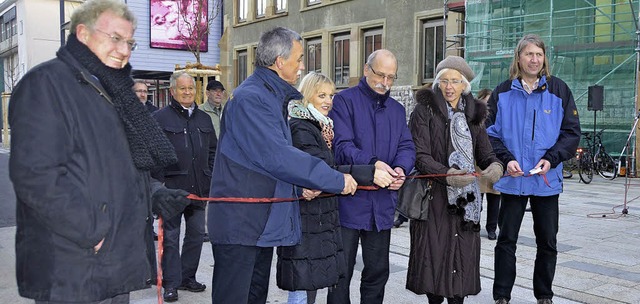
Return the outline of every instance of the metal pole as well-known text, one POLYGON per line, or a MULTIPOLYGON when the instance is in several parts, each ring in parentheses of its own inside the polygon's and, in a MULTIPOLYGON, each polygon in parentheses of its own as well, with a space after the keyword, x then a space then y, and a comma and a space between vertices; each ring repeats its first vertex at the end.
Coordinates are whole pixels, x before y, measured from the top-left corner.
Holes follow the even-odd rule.
POLYGON ((61 46, 64 46, 66 42, 65 41, 65 31, 64 27, 65 21, 65 5, 64 1, 66 0, 60 0, 60 10, 59 14, 60 22, 60 38, 61 46))
POLYGON ((9 148, 10 146, 9 134, 8 113, 8 105, 10 94, 6 93, 2 93, 2 99, 1 103, 2 109, 2 122, 3 126, 2 139, 2 144, 3 148, 9 148))

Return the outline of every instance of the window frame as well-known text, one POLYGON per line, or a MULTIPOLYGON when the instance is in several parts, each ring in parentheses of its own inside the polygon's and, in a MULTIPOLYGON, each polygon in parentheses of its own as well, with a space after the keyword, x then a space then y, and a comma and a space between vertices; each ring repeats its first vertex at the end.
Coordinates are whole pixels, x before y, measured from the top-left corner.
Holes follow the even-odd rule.
POLYGON ((280 13, 287 12, 288 4, 288 0, 274 0, 275 2, 275 9, 276 13, 280 13))
POLYGON ((314 38, 305 39, 305 66, 307 73, 314 72, 322 72, 322 37, 312 37, 314 38), (311 51, 310 47, 314 48, 313 52, 313 56, 311 56, 311 51), (310 62, 313 58, 313 64, 310 62))
POLYGON ((235 81, 236 87, 240 85, 248 76, 248 50, 246 49, 239 49, 241 50, 236 50, 236 74, 235 81))
POLYGON ((444 59, 445 53, 444 49, 446 40, 444 36, 445 20, 441 18, 434 19, 428 19, 422 20, 420 30, 420 58, 419 62, 420 76, 420 80, 422 84, 432 82, 436 75, 435 70, 438 62, 444 59), (431 57, 431 64, 428 68, 426 62, 427 56, 431 57), (427 39, 427 34, 433 34, 432 41, 427 39), (431 46, 430 52, 433 54, 427 54, 427 45, 431 46), (431 69, 430 74, 431 77, 427 77, 427 69, 431 69))
POLYGON ((267 0, 255 0, 255 18, 257 19, 266 17, 266 14, 267 0))
POLYGON ((343 33, 345 32, 332 35, 332 44, 333 50, 331 54, 332 61, 331 68, 331 72, 332 78, 336 86, 340 88, 348 86, 350 77, 350 47, 351 37, 350 33, 343 33), (338 50, 338 44, 340 44, 340 54, 337 54, 338 50), (339 55, 342 58, 338 58, 339 55), (340 75, 340 78, 337 76, 340 75))
POLYGON ((248 21, 249 0, 237 0, 237 12, 236 17, 237 23, 243 23, 248 21))
POLYGON ((363 30, 363 48, 362 46, 363 54, 363 67, 366 63, 369 55, 375 51, 383 48, 383 27, 372 28, 363 30), (372 49, 369 52, 368 48, 368 42, 367 40, 371 37, 373 37, 372 49), (379 44, 377 49, 376 47, 376 37, 379 36, 379 44))

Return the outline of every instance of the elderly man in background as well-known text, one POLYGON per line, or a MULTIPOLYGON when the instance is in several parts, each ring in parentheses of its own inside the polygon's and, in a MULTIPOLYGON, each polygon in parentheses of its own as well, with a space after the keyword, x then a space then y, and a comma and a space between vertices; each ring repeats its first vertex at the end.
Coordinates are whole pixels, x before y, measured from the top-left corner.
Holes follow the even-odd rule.
POLYGON ((134 83, 133 90, 138 98, 139 98, 140 102, 144 104, 149 112, 152 113, 159 109, 153 104, 153 103, 147 99, 149 91, 148 90, 148 86, 144 80, 142 80, 136 79, 138 80, 134 80, 134 83))
POLYGON ((224 105, 225 89, 221 82, 216 80, 213 80, 207 84, 206 93, 207 101, 203 103, 199 108, 210 116, 217 136, 219 137, 220 133, 220 123, 223 111, 224 105))
POLYGON ((287 120, 287 104, 294 99, 302 99, 303 95, 292 86, 298 81, 300 71, 304 69, 302 39, 299 34, 289 29, 278 27, 262 33, 257 47, 255 72, 234 91, 234 95, 226 105, 221 124, 220 138, 211 185, 211 197, 279 198, 290 201, 274 203, 249 203, 215 202, 208 207, 208 229, 215 259, 212 294, 213 303, 266 303, 274 246, 293 246, 300 242, 301 235, 299 203, 296 198, 302 193, 302 188, 325 191, 331 193, 354 194, 357 184, 351 175, 338 172, 321 160, 297 149, 292 144, 291 132, 287 120))
MULTIPOLYGON (((166 187, 174 189, 181 189, 202 197, 208 197, 213 164, 217 143, 217 139, 210 118, 195 104, 195 90, 196 86, 194 78, 184 71, 173 73, 170 79, 170 92, 172 97, 169 105, 153 113, 154 116, 175 148, 178 158, 177 164, 170 165, 158 172, 154 172, 153 176, 164 183, 166 187)), ((206 289, 206 285, 196 281, 196 274, 199 263, 205 231, 205 210, 206 202, 192 200, 190 205, 185 208, 184 212, 173 217, 165 219, 163 226, 165 230, 164 245, 164 253, 162 261, 164 296, 165 302, 173 302, 178 300, 178 289, 187 290, 193 292, 201 292, 206 289), (183 215, 186 223, 185 235, 181 251, 180 246, 181 222, 183 215)))
POLYGON ((350 303, 349 294, 349 287, 354 268, 359 243, 362 243, 362 254, 364 265, 361 281, 361 303, 383 303, 385 286, 389 276, 389 253, 391 229, 393 225, 398 189, 403 185, 405 173, 413 169, 415 158, 415 149, 410 132, 407 126, 404 107, 390 96, 390 89, 397 76, 397 60, 393 53, 384 49, 373 52, 368 58, 364 70, 364 75, 356 86, 345 90, 335 95, 333 109, 329 115, 333 119, 335 132, 334 143, 335 158, 338 165, 355 165, 374 164, 377 169, 384 170, 397 178, 387 189, 359 192, 352 196, 339 197, 339 211, 343 237, 344 251, 348 268, 346 276, 339 281, 337 287, 330 289, 328 303, 350 303))
POLYGON ((129 292, 148 287, 155 277, 155 253, 152 232, 152 212, 170 219, 189 203, 186 191, 168 189, 150 178, 150 171, 176 162, 176 156, 171 144, 132 90, 134 83, 130 75, 132 68, 128 61, 137 44, 134 39, 135 17, 123 2, 114 0, 89 0, 78 6, 71 17, 70 30, 66 45, 60 48, 55 58, 31 69, 16 86, 10 104, 9 113, 12 135, 9 171, 17 198, 16 215, 16 276, 20 295, 34 300, 38 303, 129 303, 129 292))

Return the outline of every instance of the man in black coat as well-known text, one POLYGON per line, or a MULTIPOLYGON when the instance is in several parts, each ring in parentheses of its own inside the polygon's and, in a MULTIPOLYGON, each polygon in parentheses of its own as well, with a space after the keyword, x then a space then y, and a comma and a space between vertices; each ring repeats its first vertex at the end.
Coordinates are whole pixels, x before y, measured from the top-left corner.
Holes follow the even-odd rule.
MULTIPOLYGON (((156 111, 153 115, 159 123, 175 148, 179 163, 165 167, 162 171, 153 174, 158 180, 163 181, 168 188, 181 189, 202 197, 208 197, 217 140, 213 125, 209 116, 198 108, 195 102, 195 79, 184 71, 173 73, 170 79, 170 91, 172 98, 169 106, 156 111)), ((205 210, 206 202, 198 201, 192 201, 182 214, 166 219, 163 225, 165 233, 164 242, 164 253, 162 261, 163 275, 164 301, 171 302, 178 300, 178 294, 177 289, 187 290, 193 292, 203 292, 207 286, 196 281, 195 277, 199 263, 205 231, 205 210), (179 247, 181 219, 183 215, 186 222, 186 231, 181 253, 179 247)))
POLYGON ((159 109, 156 107, 151 101, 147 100, 148 94, 149 93, 148 89, 148 85, 142 80, 134 80, 134 84, 133 89, 136 95, 139 99, 141 103, 143 103, 149 112, 152 113, 159 109))
POLYGON ((14 89, 9 109, 9 117, 12 133, 9 174, 16 193, 16 275, 20 295, 40 303, 129 303, 129 292, 148 287, 155 275, 155 254, 152 233, 152 211, 166 219, 181 211, 189 202, 185 191, 167 189, 150 178, 150 170, 164 167, 176 161, 174 149, 158 125, 132 91, 131 66, 127 61, 137 44, 134 39, 135 17, 125 4, 116 0, 90 0, 77 7, 71 18, 70 31, 66 45, 60 48, 55 58, 33 68, 21 80, 14 89))

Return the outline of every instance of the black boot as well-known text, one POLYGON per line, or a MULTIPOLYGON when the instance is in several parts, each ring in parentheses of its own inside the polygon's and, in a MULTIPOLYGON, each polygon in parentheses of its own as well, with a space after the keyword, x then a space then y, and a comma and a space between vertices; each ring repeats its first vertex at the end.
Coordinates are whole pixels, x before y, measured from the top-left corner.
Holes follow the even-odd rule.
POLYGON ((457 297, 447 298, 447 303, 450 304, 462 304, 464 303, 464 299, 463 297, 459 297, 455 296, 457 297))
POLYGON ((428 303, 431 304, 440 304, 444 302, 444 298, 443 296, 439 296, 431 293, 427 293, 428 303))

